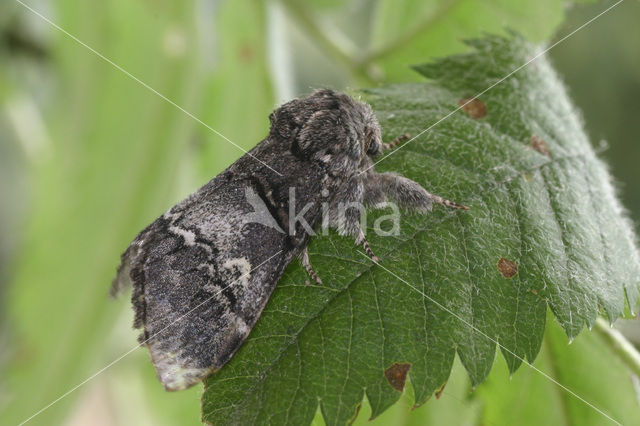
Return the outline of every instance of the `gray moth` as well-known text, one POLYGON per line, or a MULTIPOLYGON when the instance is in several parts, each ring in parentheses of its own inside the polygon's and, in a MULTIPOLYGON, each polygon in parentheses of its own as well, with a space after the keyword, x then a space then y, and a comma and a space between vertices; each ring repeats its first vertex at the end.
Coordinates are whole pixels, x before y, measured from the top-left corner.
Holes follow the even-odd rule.
POLYGON ((423 213, 429 211, 434 203, 461 209, 465 207, 428 192, 417 183, 394 173, 379 173, 374 170, 372 157, 396 145, 382 143, 380 126, 370 106, 341 93, 325 89, 286 103, 270 114, 270 130, 268 136, 224 171, 161 216, 139 233, 123 254, 111 292, 115 296, 129 286, 133 287, 131 299, 135 313, 134 327, 143 330, 138 341, 147 346, 159 379, 167 390, 181 390, 196 384, 225 365, 246 339, 259 317, 288 264, 297 257, 313 280, 322 283, 309 262, 307 243, 323 215, 322 204, 329 207, 327 216, 321 219, 342 235, 352 236, 373 260, 378 261, 368 244, 360 222, 360 212, 356 209, 339 209, 338 204, 353 203, 374 208, 386 202, 393 202, 405 209, 423 213), (256 214, 257 206, 261 206, 264 214, 256 214))

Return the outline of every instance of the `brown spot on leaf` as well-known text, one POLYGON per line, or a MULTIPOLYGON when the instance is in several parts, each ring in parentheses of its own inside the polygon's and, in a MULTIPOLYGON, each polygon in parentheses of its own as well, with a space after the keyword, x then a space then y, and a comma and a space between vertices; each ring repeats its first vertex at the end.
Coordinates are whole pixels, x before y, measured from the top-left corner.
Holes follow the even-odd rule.
POLYGON ((533 134, 530 140, 530 146, 537 151, 543 155, 549 157, 550 155, 548 147, 545 141, 538 136, 539 135, 533 134))
POLYGON ((531 289, 531 293, 532 293, 537 296, 538 294, 537 290, 535 289, 531 289))
POLYGON ((518 265, 512 261, 508 259, 504 258, 500 258, 497 265, 498 269, 503 276, 507 278, 511 278, 517 274, 518 270, 518 265))
POLYGON ((395 389, 401 392, 403 391, 406 379, 407 374, 411 367, 411 364, 407 363, 394 363, 388 368, 383 372, 390 385, 395 389))
POLYGON ((446 384, 446 381, 436 393, 435 392, 436 399, 440 399, 441 396, 445 388, 446 384))
POLYGON ((475 119, 484 118, 487 114, 487 108, 485 104, 480 100, 476 98, 470 97, 459 99, 458 103, 464 112, 466 112, 471 118, 475 119))

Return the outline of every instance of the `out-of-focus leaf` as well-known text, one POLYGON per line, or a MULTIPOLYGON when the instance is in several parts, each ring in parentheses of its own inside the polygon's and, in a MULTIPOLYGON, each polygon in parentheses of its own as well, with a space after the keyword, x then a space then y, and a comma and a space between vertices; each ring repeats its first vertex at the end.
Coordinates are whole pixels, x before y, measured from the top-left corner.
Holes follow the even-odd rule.
POLYGON ((550 318, 541 351, 534 366, 584 399, 587 403, 580 400, 532 369, 524 367, 509 380, 508 371, 502 360, 498 361, 487 381, 477 389, 477 398, 483 405, 482 424, 518 424, 522 426, 548 424, 604 425, 608 420, 596 412, 588 403, 601 410, 617 422, 626 425, 637 424, 640 417, 640 403, 638 389, 633 386, 634 379, 628 369, 596 333, 582 333, 568 347, 566 338, 558 324, 550 318))
MULTIPOLYGON (((107 345, 115 317, 129 304, 108 301, 108 288, 118 262, 118 255, 138 230, 169 205, 174 190, 179 157, 195 126, 194 121, 62 33, 50 27, 56 86, 44 111, 47 136, 51 142, 49 153, 33 163, 33 187, 32 212, 27 222, 27 234, 16 264, 16 273, 6 300, 13 352, 3 381, 9 402, 0 414, 3 423, 16 424, 34 414, 135 345, 134 338, 119 346, 107 345)), ((118 0, 109 2, 58 1, 53 8, 40 10, 58 24, 188 110, 193 107, 188 101, 198 82, 190 77, 198 59, 190 47, 191 30, 189 24, 191 8, 181 4, 118 0)), ((80 392, 73 392, 32 420, 31 424, 59 424, 80 392)), ((158 409, 169 424, 178 421, 171 414, 181 402, 192 401, 190 416, 197 422, 197 399, 186 393, 171 396, 172 404, 161 405, 158 409)), ((30 19, 40 19, 14 1, 13 7, 30 19)))
MULTIPOLYGON (((211 68, 201 89, 202 93, 205 121, 244 149, 249 150, 266 136, 269 124, 268 117, 274 106, 275 101, 267 65, 265 5, 261 1, 249 0, 222 1, 213 11, 213 30, 216 43, 214 52, 202 52, 206 55, 210 55, 211 68)), ((201 143, 198 155, 200 175, 203 179, 209 179, 229 165, 229 158, 235 159, 244 154, 241 150, 204 128, 201 133, 201 143)))
POLYGON ((506 27, 515 29, 529 39, 535 42, 546 40, 551 36, 564 17, 564 9, 574 2, 563 0, 544 0, 538 1, 516 0, 491 0, 479 3, 473 0, 433 0, 429 1, 417 0, 380 0, 377 4, 371 48, 375 51, 388 44, 402 34, 413 33, 415 34, 396 47, 379 62, 385 73, 386 81, 398 81, 417 80, 416 76, 408 72, 407 66, 415 62, 415 58, 423 57, 427 51, 429 56, 436 57, 462 52, 466 48, 461 40, 480 36, 484 33, 497 33, 504 31, 506 27))

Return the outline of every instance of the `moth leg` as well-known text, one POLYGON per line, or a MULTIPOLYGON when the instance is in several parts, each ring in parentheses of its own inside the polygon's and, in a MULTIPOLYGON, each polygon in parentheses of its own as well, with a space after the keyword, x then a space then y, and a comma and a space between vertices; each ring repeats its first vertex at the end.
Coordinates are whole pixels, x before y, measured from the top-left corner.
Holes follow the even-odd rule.
POLYGON ((356 245, 362 245, 366 253, 375 263, 379 263, 379 258, 374 254, 368 242, 362 229, 358 222, 358 236, 356 240, 356 245))
POLYGON ((380 173, 372 172, 367 174, 364 180, 364 195, 363 200, 366 206, 374 206, 389 201, 395 202, 401 207, 408 210, 415 210, 423 212, 430 211, 433 203, 441 204, 447 207, 465 210, 468 210, 468 207, 430 193, 416 182, 394 173, 380 173))
POLYGON ((355 236, 355 245, 361 245, 369 257, 376 262, 378 262, 378 257, 373 252, 366 238, 360 223, 361 215, 364 214, 364 206, 363 199, 365 190, 362 178, 358 177, 351 180, 336 196, 329 209, 329 225, 337 230, 340 235, 346 235, 355 236))
MULTIPOLYGON (((305 269, 307 273, 313 280, 319 284, 322 284, 322 280, 320 278, 315 272, 311 266, 307 247, 305 247, 300 255, 300 260, 301 264, 305 269)), ((310 284, 307 279, 306 284, 308 285, 310 284)))
POLYGON ((364 232, 360 224, 360 216, 346 213, 344 217, 342 227, 345 231, 342 233, 347 233, 356 237, 355 244, 359 246, 362 246, 366 253, 374 262, 378 262, 379 258, 375 255, 370 246, 367 240, 364 232))
POLYGON ((383 143, 382 146, 384 150, 388 150, 393 148, 402 142, 403 142, 411 138, 411 134, 406 133, 402 135, 395 138, 395 139, 388 143, 383 143))

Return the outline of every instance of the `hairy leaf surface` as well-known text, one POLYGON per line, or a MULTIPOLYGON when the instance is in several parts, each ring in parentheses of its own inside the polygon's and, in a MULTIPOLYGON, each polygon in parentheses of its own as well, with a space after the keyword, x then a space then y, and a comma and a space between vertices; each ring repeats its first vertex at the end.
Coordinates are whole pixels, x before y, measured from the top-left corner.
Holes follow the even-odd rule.
MULTIPOLYGON (((562 85, 548 63, 541 57, 500 83, 501 79, 535 56, 540 51, 517 36, 512 38, 490 37, 469 42, 475 51, 416 67, 430 82, 389 86, 363 93, 376 111, 387 140, 405 132, 420 136, 395 150, 376 167, 381 171, 395 171, 421 183, 428 190, 471 207, 468 212, 450 211, 437 205, 430 215, 403 215, 400 236, 385 237, 369 232, 368 237, 382 265, 376 266, 353 245, 353 240, 334 235, 314 237, 310 246, 311 262, 325 284, 307 286, 305 271, 297 264, 290 265, 249 339, 228 365, 207 381, 203 402, 204 419, 217 424, 285 423, 304 424, 311 422, 319 405, 327 424, 343 424, 355 418, 364 395, 369 400, 374 418, 401 397, 397 381, 388 375, 404 369, 414 389, 416 405, 420 405, 445 384, 457 353, 474 386, 485 380, 494 361, 497 343, 511 373, 525 360, 533 361, 540 350, 548 306, 571 339, 595 321, 599 311, 612 321, 625 311, 625 295, 634 308, 640 294, 640 265, 631 230, 623 216, 605 167, 593 151, 562 85), (469 98, 500 82, 460 110, 455 110, 469 98)), ((369 214, 369 230, 376 219, 389 211, 369 214)))

